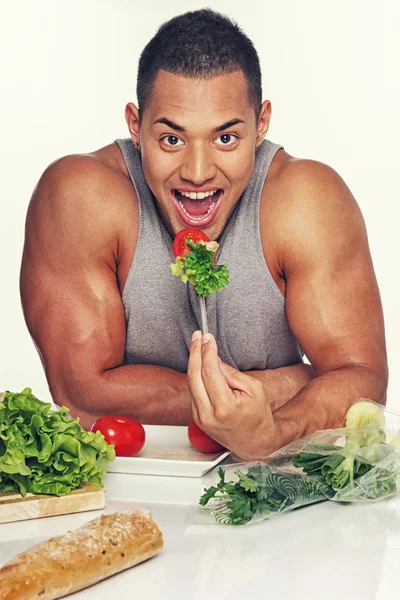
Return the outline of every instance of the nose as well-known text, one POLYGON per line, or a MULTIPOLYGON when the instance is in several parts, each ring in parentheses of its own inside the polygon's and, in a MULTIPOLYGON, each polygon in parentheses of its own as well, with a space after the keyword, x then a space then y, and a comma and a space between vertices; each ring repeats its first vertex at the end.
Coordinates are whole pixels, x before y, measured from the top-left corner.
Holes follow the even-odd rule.
POLYGON ((216 166, 212 159, 211 151, 202 145, 191 145, 185 153, 185 157, 180 169, 180 175, 182 179, 187 180, 198 186, 216 175, 216 166))

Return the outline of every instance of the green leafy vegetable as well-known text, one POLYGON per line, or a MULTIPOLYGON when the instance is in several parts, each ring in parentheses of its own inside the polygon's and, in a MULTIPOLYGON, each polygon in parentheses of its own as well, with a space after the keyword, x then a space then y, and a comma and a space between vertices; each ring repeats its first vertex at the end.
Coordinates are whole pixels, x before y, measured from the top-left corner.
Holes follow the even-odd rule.
POLYGON ((175 262, 170 265, 172 275, 181 277, 183 283, 189 282, 195 286, 196 295, 209 296, 214 292, 222 290, 228 283, 229 278, 227 266, 225 265, 213 266, 215 254, 212 250, 207 249, 206 245, 200 243, 196 243, 188 239, 185 243, 193 250, 184 257, 178 256, 175 262))
POLYGON ((345 424, 348 431, 344 448, 335 445, 329 446, 308 445, 304 451, 296 455, 293 460, 293 465, 304 470, 308 474, 320 474, 333 489, 338 492, 348 486, 352 489, 357 479, 368 472, 389 454, 393 452, 393 448, 385 443, 385 434, 382 429, 385 423, 383 414, 378 405, 368 401, 361 401, 354 404, 348 411, 345 418, 345 424))
POLYGON ((239 470, 234 471, 239 480, 226 482, 224 469, 219 468, 218 473, 220 480, 218 484, 205 490, 199 501, 203 507, 210 503, 209 510, 213 513, 217 521, 225 524, 236 525, 242 525, 249 522, 257 514, 267 514, 278 513, 285 509, 325 500, 332 495, 331 489, 322 478, 318 477, 286 474, 271 468, 266 463, 258 463, 249 468, 246 475, 239 470))
POLYGON ((63 407, 57 412, 53 410, 51 404, 42 402, 33 395, 29 387, 18 393, 6 392, 0 406, 0 492, 18 490, 24 497, 27 492, 58 495, 65 495, 85 482, 92 482, 102 485, 101 477, 106 474, 108 463, 115 459, 115 453, 113 447, 107 444, 101 434, 85 431, 79 424, 79 419, 73 419, 68 416, 69 408, 63 407))
POLYGON ((355 488, 349 486, 340 493, 340 501, 352 501, 356 500, 360 501, 367 500, 378 500, 395 494, 397 490, 397 486, 398 470, 399 466, 397 464, 397 468, 393 470, 377 467, 371 469, 367 476, 362 478, 362 485, 358 486, 355 488))

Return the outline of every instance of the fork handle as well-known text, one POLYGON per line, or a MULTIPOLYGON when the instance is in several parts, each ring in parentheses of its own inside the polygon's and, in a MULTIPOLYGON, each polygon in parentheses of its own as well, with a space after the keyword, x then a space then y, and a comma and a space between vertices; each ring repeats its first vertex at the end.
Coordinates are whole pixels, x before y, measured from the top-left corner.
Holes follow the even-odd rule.
POLYGON ((205 296, 201 295, 199 298, 200 308, 200 312, 201 328, 203 335, 207 333, 208 333, 208 325, 206 309, 205 296))

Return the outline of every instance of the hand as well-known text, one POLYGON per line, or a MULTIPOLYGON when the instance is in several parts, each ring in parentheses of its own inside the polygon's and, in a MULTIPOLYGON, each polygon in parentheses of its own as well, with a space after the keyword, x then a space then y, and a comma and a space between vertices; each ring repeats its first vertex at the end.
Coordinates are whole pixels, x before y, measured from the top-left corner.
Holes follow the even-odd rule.
POLYGON ((242 459, 249 460, 263 459, 277 448, 278 431, 261 382, 225 364, 219 359, 217 345, 214 337, 208 333, 203 339, 201 332, 195 332, 193 336, 188 367, 188 382, 192 397, 192 408, 194 421, 210 436, 242 459))

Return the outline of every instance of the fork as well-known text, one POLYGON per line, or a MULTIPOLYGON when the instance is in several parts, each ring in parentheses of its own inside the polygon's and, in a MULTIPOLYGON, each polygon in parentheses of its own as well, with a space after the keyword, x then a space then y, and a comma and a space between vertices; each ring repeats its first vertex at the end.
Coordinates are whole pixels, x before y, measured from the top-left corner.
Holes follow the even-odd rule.
POLYGON ((200 317, 202 334, 204 335, 204 334, 208 333, 208 324, 206 308, 205 296, 200 294, 199 298, 200 310, 200 317))

